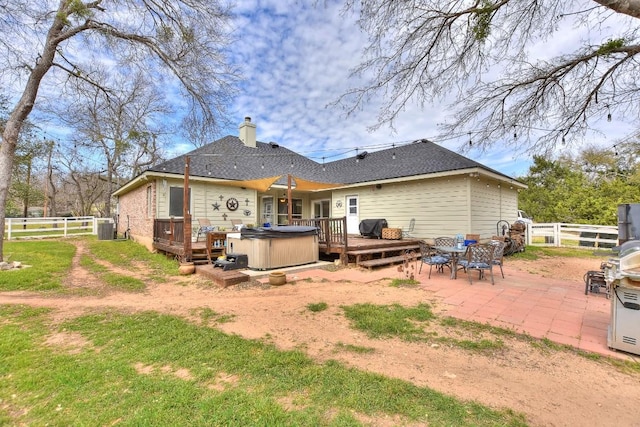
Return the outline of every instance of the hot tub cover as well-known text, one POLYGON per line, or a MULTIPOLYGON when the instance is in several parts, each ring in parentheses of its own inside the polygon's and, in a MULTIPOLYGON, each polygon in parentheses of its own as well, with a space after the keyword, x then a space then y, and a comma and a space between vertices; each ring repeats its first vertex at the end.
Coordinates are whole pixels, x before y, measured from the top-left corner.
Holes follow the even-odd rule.
POLYGON ((273 227, 267 227, 245 228, 241 229, 241 239, 245 239, 249 238, 258 239, 287 238, 310 235, 317 235, 317 228, 310 226, 275 226, 273 227))

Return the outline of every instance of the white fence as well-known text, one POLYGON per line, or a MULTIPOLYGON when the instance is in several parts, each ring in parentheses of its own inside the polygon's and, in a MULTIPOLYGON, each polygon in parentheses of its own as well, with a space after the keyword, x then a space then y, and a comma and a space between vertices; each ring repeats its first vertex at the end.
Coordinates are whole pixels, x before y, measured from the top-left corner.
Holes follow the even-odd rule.
POLYGON ((610 248, 618 244, 618 226, 607 226, 580 224, 554 223, 534 223, 527 226, 526 234, 527 244, 534 246, 581 247, 610 248))
MULTIPOLYGON (((5 218, 4 238, 8 240, 56 237, 63 237, 85 235, 97 235, 101 224, 113 224, 112 218, 98 218, 91 216, 85 216, 83 217, 53 217, 31 218, 5 218)), ((108 229, 113 230, 112 225, 108 229)))

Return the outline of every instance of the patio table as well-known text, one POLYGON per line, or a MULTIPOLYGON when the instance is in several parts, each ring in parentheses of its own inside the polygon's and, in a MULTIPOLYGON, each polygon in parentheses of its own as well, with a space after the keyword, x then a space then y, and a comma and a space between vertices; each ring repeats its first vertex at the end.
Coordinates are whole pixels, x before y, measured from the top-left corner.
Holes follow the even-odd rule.
POLYGON ((457 279, 457 265, 460 255, 464 255, 467 249, 464 245, 461 249, 456 246, 435 246, 435 249, 441 252, 451 254, 451 274, 450 279, 457 279))

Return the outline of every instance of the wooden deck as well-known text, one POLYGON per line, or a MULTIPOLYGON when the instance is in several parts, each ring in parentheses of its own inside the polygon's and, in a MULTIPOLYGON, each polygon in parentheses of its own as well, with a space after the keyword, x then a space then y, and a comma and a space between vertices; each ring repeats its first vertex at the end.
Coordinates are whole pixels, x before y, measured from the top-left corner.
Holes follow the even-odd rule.
POLYGON ((420 246, 417 239, 401 239, 397 240, 368 238, 360 236, 348 236, 348 245, 345 251, 347 262, 355 264, 356 266, 369 268, 392 264, 402 263, 405 258, 405 253, 410 253, 410 256, 415 259, 419 257, 420 246))
MULTIPOLYGON (((153 248, 158 251, 162 252, 169 256, 175 257, 179 261, 187 260, 184 248, 183 242, 170 242, 167 240, 160 239, 153 242, 153 248)), ((192 246, 191 253, 188 259, 197 264, 203 264, 208 262, 207 258, 206 241, 202 241, 196 242, 192 242, 192 246)))
MULTIPOLYGON (((406 253, 411 253, 416 259, 419 255, 419 245, 417 239, 382 239, 346 234, 346 217, 341 218, 326 218, 302 220, 296 220, 293 225, 315 226, 318 230, 319 254, 338 254, 343 265, 354 264, 358 266, 370 268, 378 266, 400 263, 404 261, 406 253)), ((206 239, 192 243, 190 253, 186 253, 183 243, 182 220, 157 219, 154 228, 154 249, 176 257, 180 261, 189 260, 201 265, 207 263, 207 246, 206 239)))

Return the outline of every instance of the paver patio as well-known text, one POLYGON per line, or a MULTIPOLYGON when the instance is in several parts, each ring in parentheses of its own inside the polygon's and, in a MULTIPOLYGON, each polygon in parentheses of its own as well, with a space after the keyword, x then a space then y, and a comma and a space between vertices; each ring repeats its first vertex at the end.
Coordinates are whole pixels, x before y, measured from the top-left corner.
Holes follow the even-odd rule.
MULTIPOLYGON (((428 279, 428 269, 415 277, 429 297, 434 297, 441 302, 448 316, 511 329, 539 338, 546 338, 554 342, 570 345, 579 349, 617 358, 638 361, 640 357, 630 354, 609 349, 607 343, 607 335, 610 322, 610 300, 603 294, 584 294, 584 282, 544 278, 504 265, 504 280, 499 273, 495 275, 495 286, 488 279, 478 280, 477 272, 473 272, 473 285, 469 284, 465 273, 459 274, 458 279, 450 280, 448 272, 432 274, 428 279)), ((314 269, 289 273, 290 280, 302 280, 308 278, 325 278, 332 281, 373 282, 386 278, 404 278, 403 273, 399 272, 397 265, 373 270, 350 268, 332 272, 320 269, 314 269)))

